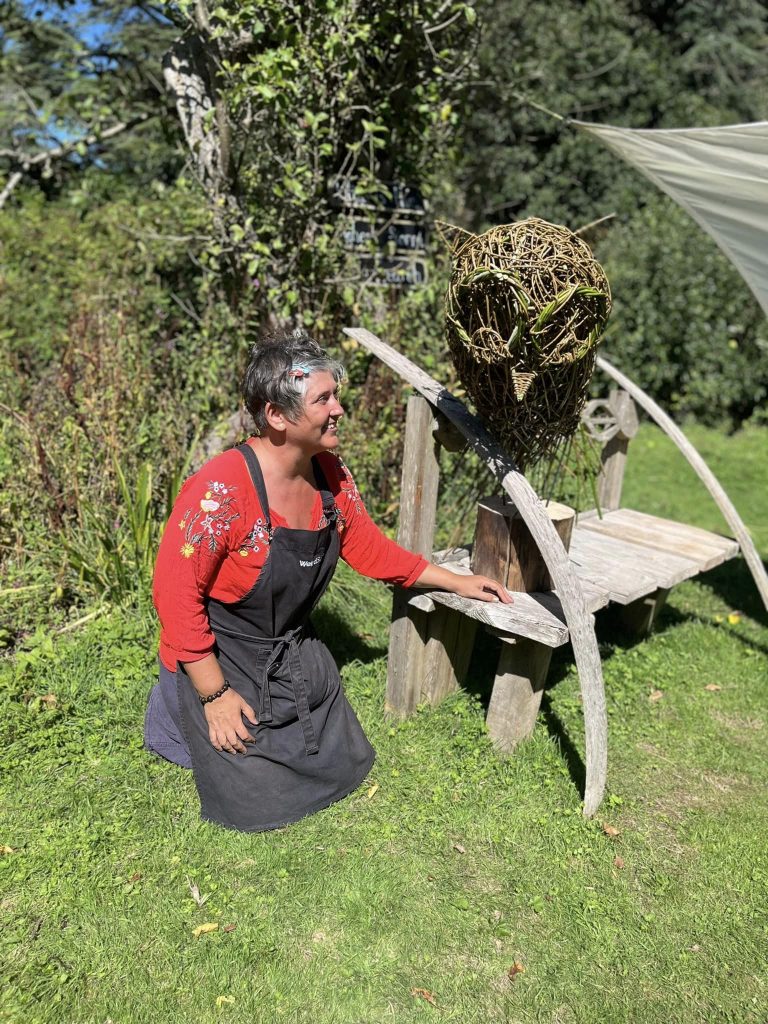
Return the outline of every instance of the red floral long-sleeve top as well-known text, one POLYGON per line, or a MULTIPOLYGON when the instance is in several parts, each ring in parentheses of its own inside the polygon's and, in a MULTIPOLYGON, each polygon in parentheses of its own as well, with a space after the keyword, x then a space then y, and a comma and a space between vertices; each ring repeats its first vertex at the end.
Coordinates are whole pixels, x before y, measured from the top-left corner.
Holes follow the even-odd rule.
MULTIPOLYGON (((161 541, 155 566, 153 596, 161 624, 160 659, 168 669, 175 672, 178 662, 195 662, 213 651, 214 639, 204 607, 207 596, 223 602, 234 602, 245 596, 255 583, 268 555, 266 520, 243 455, 233 448, 215 457, 183 483, 161 541)), ((335 454, 327 452, 317 456, 340 513, 340 556, 353 568, 363 575, 411 587, 428 564, 426 559, 403 548, 385 536, 370 519, 349 470, 335 454)), ((323 515, 321 494, 316 494, 311 528, 320 529, 323 515)), ((287 520, 270 507, 272 527, 287 526, 287 520)))

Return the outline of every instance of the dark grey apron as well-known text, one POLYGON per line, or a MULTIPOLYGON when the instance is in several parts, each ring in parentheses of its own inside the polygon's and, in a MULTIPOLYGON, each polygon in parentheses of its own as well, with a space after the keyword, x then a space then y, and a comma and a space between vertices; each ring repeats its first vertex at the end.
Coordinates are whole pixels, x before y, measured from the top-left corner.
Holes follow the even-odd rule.
POLYGON ((253 588, 239 601, 231 604, 209 599, 207 609, 222 672, 232 687, 255 709, 259 724, 255 728, 243 719, 255 741, 241 754, 215 750, 211 742, 202 704, 181 665, 177 670, 176 685, 183 734, 190 753, 203 818, 241 831, 259 831, 287 825, 344 797, 362 783, 376 756, 343 692, 334 659, 309 625, 309 615, 330 583, 339 555, 338 512, 320 467, 313 461, 317 483, 322 496, 325 525, 316 531, 271 526, 267 493, 257 457, 248 444, 238 447, 246 460, 265 517, 269 546, 268 557, 253 588))

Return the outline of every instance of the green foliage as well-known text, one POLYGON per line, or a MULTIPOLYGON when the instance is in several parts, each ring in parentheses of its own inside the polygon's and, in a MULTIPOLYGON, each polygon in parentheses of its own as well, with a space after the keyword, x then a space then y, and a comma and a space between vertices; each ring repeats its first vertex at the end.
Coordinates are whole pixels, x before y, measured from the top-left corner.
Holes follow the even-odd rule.
MULTIPOLYGON (((20 593, 4 604, 0 626, 11 638, 35 624, 26 587, 37 586, 63 608, 80 599, 136 600, 145 593, 159 529, 179 485, 193 440, 223 409, 229 413, 239 374, 243 335, 228 306, 199 297, 200 280, 188 256, 196 242, 194 228, 201 218, 196 198, 181 184, 172 190, 159 186, 140 199, 131 191, 81 211, 81 188, 53 203, 33 194, 1 227, 2 242, 6 259, 0 297, 0 313, 6 326, 0 363, 0 400, 4 407, 0 445, 0 514, 3 524, 2 567, 20 593)), ((47 602, 38 602, 36 615, 43 618, 51 612, 47 602)))
POLYGON ((386 0, 361 5, 350 0, 292 5, 276 0, 255 3, 238 0, 213 7, 189 2, 177 4, 206 57, 198 60, 198 73, 212 75, 217 89, 206 119, 207 141, 219 155, 219 166, 206 183, 215 227, 211 243, 201 260, 212 273, 212 285, 224 284, 230 303, 254 322, 300 322, 321 335, 331 334, 348 311, 349 285, 362 282, 360 268, 344 251, 342 235, 348 223, 340 211, 337 193, 353 188, 359 197, 385 192, 394 180, 420 185, 427 195, 451 155, 456 116, 452 105, 470 75, 474 13, 471 3, 424 0, 406 6, 386 0))
POLYGON ((683 210, 660 194, 612 229, 599 251, 615 294, 614 317, 605 344, 606 354, 671 412, 695 416, 703 422, 716 423, 726 418, 736 425, 764 407, 768 393, 768 323, 739 274, 683 210))

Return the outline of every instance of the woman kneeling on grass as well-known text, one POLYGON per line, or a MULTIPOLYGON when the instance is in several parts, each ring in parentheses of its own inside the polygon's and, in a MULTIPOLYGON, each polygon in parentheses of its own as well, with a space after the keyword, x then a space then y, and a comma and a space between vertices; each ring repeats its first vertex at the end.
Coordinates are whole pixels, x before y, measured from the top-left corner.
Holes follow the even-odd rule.
POLYGON ((237 830, 256 831, 285 826, 346 796, 364 780, 376 756, 342 690, 338 670, 326 646, 315 635, 308 617, 331 581, 339 555, 361 574, 406 586, 440 588, 483 601, 512 600, 501 585, 483 576, 461 576, 436 566, 385 537, 369 518, 348 470, 335 453, 342 408, 337 397, 344 369, 302 331, 266 340, 253 348, 243 385, 244 402, 258 429, 245 444, 217 455, 184 483, 161 541, 155 572, 154 599, 161 623, 160 678, 150 695, 145 722, 146 748, 179 765, 193 768, 203 818, 237 830))

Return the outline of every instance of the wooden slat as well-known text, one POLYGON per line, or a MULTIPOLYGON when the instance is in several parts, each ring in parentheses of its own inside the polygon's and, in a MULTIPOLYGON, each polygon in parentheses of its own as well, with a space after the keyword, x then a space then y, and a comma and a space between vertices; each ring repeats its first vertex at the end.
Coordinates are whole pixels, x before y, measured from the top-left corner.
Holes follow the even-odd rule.
POLYGON ((620 509, 607 514, 601 519, 596 517, 583 520, 580 525, 581 530, 592 532, 681 557, 695 563, 699 571, 707 571, 738 553, 738 544, 733 540, 695 527, 628 509, 620 509))
MULTIPOLYGON (((590 612, 593 613, 607 605, 610 600, 610 596, 602 586, 594 583, 590 580, 580 576, 580 581, 587 606, 590 612)), ((536 596, 539 601, 543 598, 553 598, 560 602, 555 590, 550 594, 544 595, 538 594, 536 596)))
MULTIPOLYGON (((592 613, 606 606, 609 602, 610 596, 606 589, 581 576, 580 580, 587 608, 592 613)), ((471 550, 470 546, 446 549, 433 553, 432 560, 435 564, 442 564, 448 562, 455 562, 469 569, 471 550)), ((537 593, 533 595, 536 601, 553 612, 556 616, 565 620, 560 600, 555 590, 547 593, 537 593)), ((412 602, 417 607, 421 607, 428 611, 428 602, 426 598, 424 604, 417 604, 415 598, 412 602)))
MULTIPOLYGON (((436 446, 431 432, 434 419, 430 404, 419 396, 410 396, 406 418, 398 540, 401 545, 429 557, 433 546, 439 475, 439 465, 436 446)), ((424 671, 424 654, 428 638, 427 616, 409 604, 410 591, 397 587, 394 592, 388 663, 386 706, 387 713, 405 717, 414 710, 420 699, 420 686, 424 671)))
MULTIPOLYGON (((558 598, 554 594, 540 595, 521 593, 512 594, 514 603, 510 605, 467 599, 446 591, 413 591, 418 607, 424 608, 423 600, 425 596, 436 604, 448 607, 504 633, 523 636, 540 642, 550 647, 560 646, 568 640, 569 634, 558 598)), ((443 562, 442 567, 467 576, 471 572, 465 563, 443 562)))
MULTIPOLYGON (((594 579, 597 584, 630 600, 645 595, 660 587, 667 589, 698 574, 702 569, 699 561, 679 554, 626 540, 604 520, 605 528, 595 528, 596 520, 592 520, 589 526, 584 525, 575 532, 579 539, 572 544, 573 557, 579 566, 578 572, 584 578, 594 579)), ((622 600, 618 595, 613 600, 622 600)))
POLYGON ((579 578, 590 582, 595 588, 603 590, 611 600, 622 604, 626 604, 655 590, 658 585, 652 576, 642 568, 642 564, 627 554, 620 543, 585 530, 576 528, 571 543, 571 562, 579 578))

